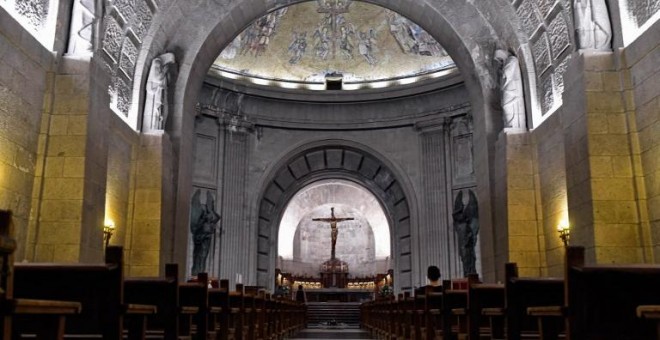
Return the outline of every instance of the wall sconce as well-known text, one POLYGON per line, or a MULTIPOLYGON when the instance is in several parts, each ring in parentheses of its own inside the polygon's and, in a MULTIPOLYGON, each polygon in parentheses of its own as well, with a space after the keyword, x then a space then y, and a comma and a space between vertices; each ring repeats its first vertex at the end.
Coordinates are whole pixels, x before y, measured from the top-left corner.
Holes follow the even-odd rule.
POLYGON ((561 239, 565 247, 567 247, 570 239, 570 226, 567 220, 562 220, 557 227, 560 239, 561 239))
POLYGON ((109 242, 115 230, 115 225, 113 221, 111 220, 106 220, 103 227, 103 236, 105 244, 106 249, 107 248, 109 244, 109 242))

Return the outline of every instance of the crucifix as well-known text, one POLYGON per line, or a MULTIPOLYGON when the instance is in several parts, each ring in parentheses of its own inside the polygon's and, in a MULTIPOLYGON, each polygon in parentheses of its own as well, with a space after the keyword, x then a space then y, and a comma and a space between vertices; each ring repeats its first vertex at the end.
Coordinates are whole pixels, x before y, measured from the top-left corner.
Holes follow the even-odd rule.
POLYGON ((335 259, 335 251, 338 232, 337 225, 338 222, 353 220, 355 219, 352 217, 345 217, 339 218, 335 217, 334 211, 334 207, 331 207, 331 218, 314 218, 311 220, 316 221, 326 222, 330 223, 331 231, 332 248, 331 253, 331 259, 335 259))
POLYGON ((338 30, 338 16, 349 12, 349 7, 352 1, 353 0, 317 0, 319 5, 317 12, 326 14, 326 20, 329 20, 332 34, 332 56, 334 60, 336 53, 336 45, 337 39, 342 38, 338 30))

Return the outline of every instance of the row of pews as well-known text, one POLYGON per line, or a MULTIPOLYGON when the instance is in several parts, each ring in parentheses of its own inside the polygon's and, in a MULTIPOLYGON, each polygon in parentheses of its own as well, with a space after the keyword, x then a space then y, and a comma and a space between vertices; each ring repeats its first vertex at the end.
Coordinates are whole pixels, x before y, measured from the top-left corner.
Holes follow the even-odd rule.
POLYGON ((395 298, 368 302, 361 306, 362 325, 375 337, 381 339, 473 339, 502 339, 517 340, 521 339, 622 340, 643 340, 660 339, 660 265, 603 265, 585 266, 583 247, 568 247, 566 251, 565 278, 545 278, 519 277, 516 264, 508 263, 505 269, 505 283, 493 284, 479 282, 478 276, 469 276, 466 284, 461 285, 456 282, 446 280, 441 287, 427 287, 425 293, 412 296, 407 292, 395 298))
POLYGON ((305 326, 306 309, 304 305, 287 299, 277 299, 256 287, 245 287, 238 283, 234 290, 230 290, 228 280, 220 280, 219 288, 210 288, 208 277, 205 273, 199 274, 194 282, 180 282, 177 264, 166 264, 165 277, 143 278, 124 278, 122 274, 122 248, 110 246, 106 252, 105 264, 15 264, 13 274, 14 287, 13 296, 14 300, 35 299, 48 306, 51 301, 77 304, 76 309, 66 313, 33 313, 28 315, 19 313, 11 314, 12 338, 39 336, 45 339, 61 339, 66 335, 115 339, 121 339, 125 336, 129 339, 159 338, 166 339, 282 339, 292 335, 305 326))
POLYGON ((218 288, 210 288, 208 277, 205 273, 199 274, 194 282, 180 282, 177 264, 166 264, 165 276, 150 278, 123 278, 123 248, 111 246, 106 249, 105 264, 57 264, 13 263, 11 255, 17 245, 9 236, 7 217, 4 212, 0 212, 0 295, 1 339, 37 338, 44 339, 82 338, 87 339, 143 339, 147 338, 174 339, 219 339, 226 340, 259 339, 285 339, 305 326, 306 306, 294 301, 275 298, 256 287, 245 287, 238 283, 234 290, 230 290, 228 280, 220 280, 218 288))

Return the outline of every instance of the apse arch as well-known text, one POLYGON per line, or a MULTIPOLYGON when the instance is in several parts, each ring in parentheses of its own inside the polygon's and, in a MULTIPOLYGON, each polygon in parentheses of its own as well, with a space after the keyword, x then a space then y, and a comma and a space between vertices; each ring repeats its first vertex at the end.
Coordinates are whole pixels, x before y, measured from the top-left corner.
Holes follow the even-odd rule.
MULTIPOLYGON (((491 196, 490 169, 493 165, 494 142, 497 135, 498 126, 502 125, 498 111, 492 103, 496 101, 496 70, 491 59, 495 46, 500 44, 514 50, 521 50, 523 55, 530 55, 529 42, 520 35, 520 24, 509 20, 510 15, 503 16, 501 8, 511 12, 510 2, 503 0, 484 2, 457 0, 438 1, 432 0, 407 1, 391 0, 363 0, 394 11, 410 19, 424 29, 446 49, 463 75, 474 114, 475 134, 476 163, 485 165, 477 168, 478 195, 484 203, 480 210, 483 233, 492 233, 492 209, 487 198, 491 196)), ((177 79, 173 86, 173 99, 169 132, 178 164, 191 164, 193 155, 192 135, 194 130, 195 106, 208 70, 219 53, 238 34, 254 20, 271 11, 305 1, 301 0, 282 0, 202 1, 191 3, 187 0, 173 0, 159 2, 158 15, 154 16, 149 33, 145 35, 136 63, 134 75, 133 101, 141 107, 150 61, 159 54, 168 51, 174 51, 180 66, 177 79)), ((188 200, 192 185, 191 169, 179 166, 176 180, 175 225, 186 225, 189 213, 188 200)), ((185 228, 175 228, 172 243, 172 259, 181 260, 185 251, 183 243, 178 241, 186 238, 185 228)), ((484 252, 486 258, 495 258, 493 245, 486 248, 484 252)), ((526 80, 533 79, 534 71, 524 72, 526 80)), ((529 70, 534 70, 530 63, 529 70)))
POLYGON ((385 158, 369 148, 351 142, 334 140, 317 142, 299 147, 290 152, 279 162, 271 167, 264 179, 262 192, 258 195, 257 262, 257 283, 267 287, 271 286, 277 258, 278 228, 288 203, 300 190, 311 184, 322 180, 337 179, 354 182, 369 190, 378 200, 388 219, 391 238, 391 257, 395 273, 395 287, 399 289, 411 289, 413 264, 412 251, 412 228, 416 216, 413 212, 416 208, 414 196, 410 191, 412 187, 394 166, 385 158))

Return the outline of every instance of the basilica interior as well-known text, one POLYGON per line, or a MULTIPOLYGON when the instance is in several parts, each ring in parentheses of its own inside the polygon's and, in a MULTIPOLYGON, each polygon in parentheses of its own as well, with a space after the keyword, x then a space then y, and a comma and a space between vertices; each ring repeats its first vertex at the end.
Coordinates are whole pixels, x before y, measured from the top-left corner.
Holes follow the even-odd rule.
MULTIPOLYGON (((311 312, 312 303, 360 303, 413 292, 428 284, 427 267, 438 266, 442 280, 507 284, 510 262, 520 277, 568 279, 569 247, 583 247, 582 264, 656 268, 660 261, 660 0, 314 0, 0 0, 0 209, 12 214, 0 230, 13 241, 10 262, 18 268, 35 263, 92 265, 108 261, 107 251, 121 246, 123 278, 140 278, 169 276, 166 264, 177 264, 179 282, 194 281, 203 273, 212 287, 244 285, 293 300, 300 285, 311 312)), ((361 323, 374 337, 391 338, 363 307, 361 323)), ((422 331, 398 337, 419 339, 422 331)), ((660 304, 656 293, 649 305, 660 304)))

